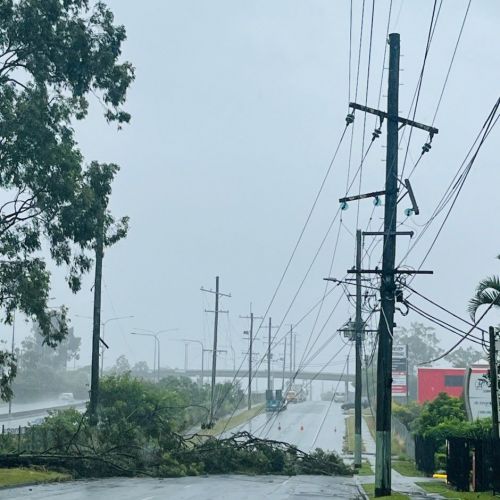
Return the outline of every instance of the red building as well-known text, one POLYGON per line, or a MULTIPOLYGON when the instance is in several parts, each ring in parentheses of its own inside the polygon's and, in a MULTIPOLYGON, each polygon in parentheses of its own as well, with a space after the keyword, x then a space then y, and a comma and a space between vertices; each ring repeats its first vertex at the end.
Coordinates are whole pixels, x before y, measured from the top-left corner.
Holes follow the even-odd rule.
POLYGON ((422 403, 433 400, 437 397, 439 393, 444 392, 450 396, 457 397, 463 396, 464 386, 465 368, 418 368, 418 402, 422 403))

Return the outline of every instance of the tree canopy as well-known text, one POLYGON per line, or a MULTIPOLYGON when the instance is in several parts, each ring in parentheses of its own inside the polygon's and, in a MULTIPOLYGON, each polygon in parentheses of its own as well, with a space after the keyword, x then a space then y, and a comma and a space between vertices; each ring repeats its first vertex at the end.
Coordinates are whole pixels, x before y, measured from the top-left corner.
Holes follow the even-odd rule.
MULTIPOLYGON (((73 291, 79 290, 81 274, 90 270, 91 262, 88 251, 93 249, 99 210, 105 211, 105 223, 108 230, 107 243, 112 244, 126 234, 127 218, 116 222, 106 208, 113 178, 118 169, 117 165, 93 163, 86 167, 76 141, 73 124, 86 117, 91 99, 97 100, 103 108, 105 120, 120 125, 130 120, 130 115, 123 109, 127 90, 134 77, 134 69, 128 61, 121 61, 121 48, 126 36, 125 27, 115 24, 113 14, 102 2, 92 3, 86 0, 0 0, 0 307, 7 322, 11 322, 14 310, 20 310, 37 322, 46 341, 50 346, 64 338, 64 331, 54 332, 47 306, 51 278, 42 252, 48 250, 56 264, 68 266, 68 284, 73 291)), ((10 397, 7 387, 15 373, 15 362, 6 351, 0 357, 3 373, 0 385, 2 399, 10 397)))
POLYGON ((435 329, 418 322, 412 322, 409 328, 401 327, 396 330, 395 339, 399 344, 408 345, 408 357, 409 371, 413 373, 416 369, 417 365, 438 356, 443 352, 439 345, 439 340, 436 335, 435 329))

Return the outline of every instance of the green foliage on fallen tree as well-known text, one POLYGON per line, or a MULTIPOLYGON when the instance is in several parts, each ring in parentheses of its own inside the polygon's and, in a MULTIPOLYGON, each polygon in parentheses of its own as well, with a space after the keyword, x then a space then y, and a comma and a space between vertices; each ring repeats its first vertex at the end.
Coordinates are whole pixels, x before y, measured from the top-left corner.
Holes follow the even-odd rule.
POLYGON ((196 398, 204 398, 204 390, 185 380, 175 382, 166 380, 159 384, 148 383, 126 374, 103 378, 97 426, 90 426, 87 415, 72 409, 53 413, 40 425, 31 427, 20 437, 7 434, 0 437, 0 466, 44 465, 66 469, 78 477, 103 477, 117 475, 131 476, 144 475, 159 477, 229 473, 268 474, 308 474, 345 475, 353 472, 335 453, 327 453, 321 450, 308 454, 287 443, 257 438, 245 432, 221 439, 197 434, 186 436, 180 433, 186 428, 186 414, 203 407, 196 398), (179 387, 166 390, 166 386, 179 387))

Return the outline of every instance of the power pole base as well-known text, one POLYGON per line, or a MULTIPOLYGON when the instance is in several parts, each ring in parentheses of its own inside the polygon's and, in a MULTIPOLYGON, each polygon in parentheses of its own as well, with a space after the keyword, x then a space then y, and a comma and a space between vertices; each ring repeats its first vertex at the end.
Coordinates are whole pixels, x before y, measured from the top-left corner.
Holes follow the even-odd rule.
POLYGON ((390 496, 391 494, 391 446, 390 448, 391 440, 391 431, 376 431, 376 472, 375 497, 390 496))

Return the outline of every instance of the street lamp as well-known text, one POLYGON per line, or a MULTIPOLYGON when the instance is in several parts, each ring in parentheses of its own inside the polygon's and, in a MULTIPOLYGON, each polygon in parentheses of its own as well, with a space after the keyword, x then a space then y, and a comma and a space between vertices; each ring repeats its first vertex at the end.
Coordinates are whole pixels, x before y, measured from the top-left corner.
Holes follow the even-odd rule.
MULTIPOLYGON (((127 316, 113 317, 101 322, 102 330, 102 335, 100 338, 101 344, 101 355, 100 376, 103 377, 104 357, 104 347, 109 348, 105 342, 105 328, 107 323, 118 320, 125 319, 130 319, 135 317, 132 315, 127 316)), ((83 318, 93 320, 92 317, 75 314, 75 317, 83 318)))
POLYGON ((155 337, 158 344, 158 349, 156 352, 156 343, 155 346, 155 360, 157 357, 157 375, 159 381, 160 373, 160 341, 158 337, 159 334, 173 331, 177 331, 180 329, 178 328, 174 328, 164 329, 156 331, 145 329, 139 328, 135 328, 135 330, 137 330, 141 332, 146 332, 154 336, 155 337))
POLYGON ((159 340, 156 335, 148 333, 132 332, 131 333, 132 335, 136 335, 152 337, 153 338, 155 343, 154 345, 154 349, 153 370, 153 380, 157 379, 155 373, 156 371, 157 348, 157 342, 159 345, 159 340))
MULTIPOLYGON (((204 355, 205 349, 203 344, 201 341, 193 339, 178 339, 180 341, 186 342, 190 342, 199 344, 201 347, 201 384, 199 385, 203 386, 204 372, 204 355)), ((173 339, 173 340, 177 340, 177 339, 173 339)))

